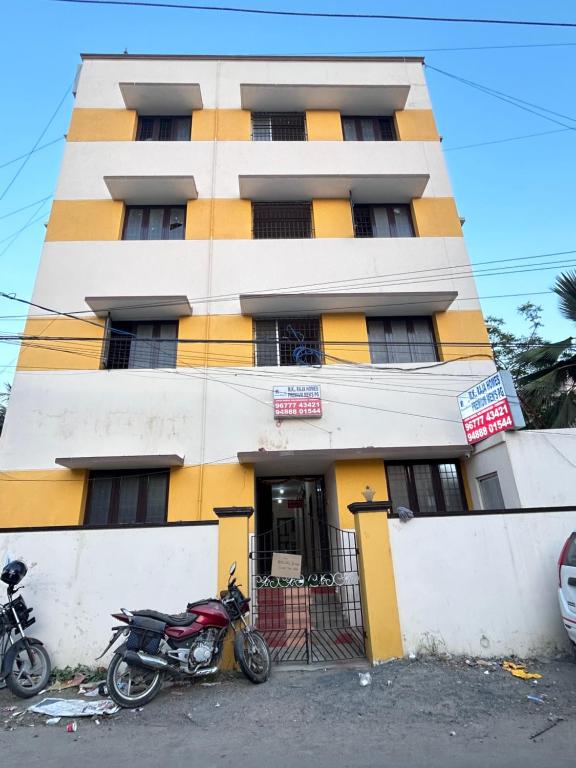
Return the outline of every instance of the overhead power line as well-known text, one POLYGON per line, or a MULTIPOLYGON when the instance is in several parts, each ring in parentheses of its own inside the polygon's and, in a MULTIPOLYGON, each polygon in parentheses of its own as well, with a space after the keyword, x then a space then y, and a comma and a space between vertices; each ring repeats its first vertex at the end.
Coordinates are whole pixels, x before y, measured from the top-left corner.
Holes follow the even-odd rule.
POLYGON ((51 141, 41 145, 30 151, 13 159, 0 164, 0 169, 4 168, 24 158, 27 158, 36 153, 57 143, 61 142, 64 138, 64 135, 51 141))
POLYGON ((35 201, 27 205, 5 214, 0 216, 0 220, 2 220, 10 217, 41 203, 45 202, 51 198, 51 195, 35 201))
POLYGON ((571 126, 548 115, 555 115, 565 120, 571 121, 576 123, 576 118, 562 114, 511 95, 478 83, 438 68, 429 64, 425 64, 427 70, 431 70, 440 74, 493 97, 529 113, 534 114, 548 121, 561 126, 567 129, 576 130, 576 126, 571 126))
POLYGON ((39 144, 51 125, 65 101, 72 88, 72 82, 66 89, 66 90, 46 124, 29 152, 22 157, 24 157, 23 161, 0 195, 0 201, 3 200, 7 193, 21 173, 31 157, 37 149, 39 144))
POLYGON ((351 19, 410 21, 499 25, 538 27, 567 28, 576 28, 576 22, 562 22, 534 20, 428 16, 388 14, 297 11, 251 8, 231 6, 221 6, 151 2, 146 2, 142 0, 51 0, 55 2, 72 3, 79 4, 163 8, 185 10, 286 17, 321 18, 353 20, 351 19))

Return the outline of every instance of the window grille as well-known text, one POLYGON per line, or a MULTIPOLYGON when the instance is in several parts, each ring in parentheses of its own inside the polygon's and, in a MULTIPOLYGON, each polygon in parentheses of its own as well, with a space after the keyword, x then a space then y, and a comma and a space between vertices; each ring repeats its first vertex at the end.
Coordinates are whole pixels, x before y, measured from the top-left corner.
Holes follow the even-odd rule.
POLYGON ((136 138, 137 141, 189 141, 191 138, 191 117, 139 117, 136 138))
POLYGON ((343 133, 345 141, 396 141, 396 134, 393 118, 389 117, 347 116, 342 118, 343 133))
POLYGON ((89 526, 107 525, 160 524, 166 522, 169 478, 169 471, 164 469, 145 469, 147 470, 94 471, 90 472, 84 525, 89 526))
POLYGON ((160 368, 176 368, 178 322, 114 322, 109 336, 107 353, 104 368, 109 369, 160 368))
POLYGON ((320 327, 320 322, 318 318, 279 318, 277 319, 255 319, 254 324, 255 348, 255 365, 262 366, 322 365, 323 357, 320 327))
POLYGON ((459 468, 457 462, 444 461, 440 462, 386 462, 386 471, 389 490, 394 512, 401 506, 411 509, 415 514, 432 515, 441 512, 457 512, 468 509, 459 468))
POLYGON ((253 222, 253 239, 313 238, 312 214, 310 202, 292 202, 288 203, 278 202, 263 203, 255 202, 252 204, 253 222))
POLYGON ((304 113, 259 112, 261 113, 252 113, 252 141, 306 141, 307 138, 304 113))
POLYGON ((383 318, 367 318, 368 336, 372 363, 376 364, 397 363, 427 362, 437 361, 438 357, 431 319, 427 317, 383 317, 383 318))
POLYGON ((377 205, 356 204, 353 207, 353 213, 355 237, 359 238, 366 237, 414 237, 414 232, 411 214, 409 205, 403 204, 377 205))

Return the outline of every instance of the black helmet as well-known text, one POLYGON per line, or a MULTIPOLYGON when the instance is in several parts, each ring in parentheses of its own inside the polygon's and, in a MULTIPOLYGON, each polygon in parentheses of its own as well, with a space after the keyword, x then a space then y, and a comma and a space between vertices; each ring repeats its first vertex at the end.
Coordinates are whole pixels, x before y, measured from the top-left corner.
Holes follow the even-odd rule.
POLYGON ((27 568, 25 564, 17 559, 8 563, 3 569, 0 578, 3 582, 11 586, 15 586, 20 583, 27 573, 27 568))

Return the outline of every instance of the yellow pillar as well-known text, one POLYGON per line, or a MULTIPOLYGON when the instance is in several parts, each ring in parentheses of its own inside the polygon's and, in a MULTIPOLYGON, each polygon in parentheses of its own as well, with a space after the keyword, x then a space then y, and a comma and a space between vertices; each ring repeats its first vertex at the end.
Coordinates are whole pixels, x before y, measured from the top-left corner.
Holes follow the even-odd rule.
MULTIPOLYGON (((246 596, 249 591, 249 567, 248 563, 249 549, 249 520, 254 511, 252 507, 217 507, 213 510, 219 520, 218 543, 218 590, 225 590, 228 583, 230 566, 235 560, 236 566, 235 578, 246 596)), ((230 669, 234 668, 233 637, 230 631, 225 639, 221 669, 230 669)))
POLYGON ((354 516, 358 550, 364 625, 367 638, 367 654, 371 664, 394 657, 402 657, 403 651, 392 557, 390 546, 388 523, 388 512, 391 507, 390 502, 357 502, 349 505, 348 509, 354 516))

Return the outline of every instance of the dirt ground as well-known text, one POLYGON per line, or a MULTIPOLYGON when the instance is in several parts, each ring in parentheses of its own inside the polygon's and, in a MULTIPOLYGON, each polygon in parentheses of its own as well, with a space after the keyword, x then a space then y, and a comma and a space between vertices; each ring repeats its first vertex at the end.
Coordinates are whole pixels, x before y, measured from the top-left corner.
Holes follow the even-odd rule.
MULTIPOLYGON (((94 720, 79 718, 77 732, 67 733, 65 718, 56 726, 45 726, 46 717, 22 712, 27 703, 12 697, 6 690, 0 690, 0 754, 30 768, 81 764, 83 768, 127 763, 144 768, 151 766, 229 766, 246 759, 253 766, 334 768, 340 766, 425 766, 429 768, 452 766, 490 766, 556 768, 576 764, 576 662, 567 659, 527 661, 527 668, 544 675, 537 683, 516 679, 496 664, 460 659, 415 659, 394 661, 371 670, 366 666, 318 667, 286 671, 276 667, 269 682, 257 687, 234 672, 206 681, 165 687, 159 697, 140 711, 123 710, 97 724, 94 720), (359 672, 371 671, 371 684, 360 686, 359 672)), ((77 691, 43 695, 77 697, 77 691)))

